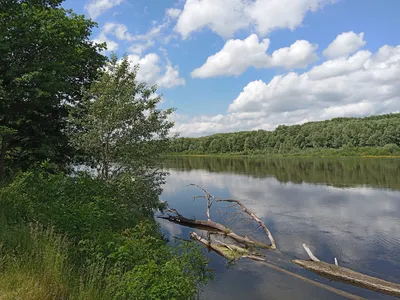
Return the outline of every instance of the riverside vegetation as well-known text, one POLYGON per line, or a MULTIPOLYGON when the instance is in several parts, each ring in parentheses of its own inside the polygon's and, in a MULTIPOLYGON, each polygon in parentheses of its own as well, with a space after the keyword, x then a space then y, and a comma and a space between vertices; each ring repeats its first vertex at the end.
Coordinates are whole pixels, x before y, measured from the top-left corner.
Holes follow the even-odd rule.
POLYGON ((0 299, 189 299, 196 296, 201 286, 211 278, 212 274, 200 249, 193 243, 182 242, 176 247, 168 244, 153 217, 154 210, 163 209, 159 197, 166 174, 158 167, 169 147, 169 131, 173 124, 167 120, 173 109, 161 110, 157 105, 162 98, 154 96, 157 88, 136 81, 137 67, 131 66, 126 57, 119 59, 114 55, 109 59, 100 53, 106 45, 92 43, 89 38, 95 23, 61 7, 62 0, 4 0, 0 6, 0 203, 0 299), (71 166, 91 167, 91 172, 76 172, 71 166))
POLYGON ((400 113, 394 113, 363 118, 337 118, 330 120, 289 126, 283 125, 279 126, 273 131, 260 130, 219 134, 197 138, 180 138, 173 141, 171 147, 172 154, 200 154, 223 155, 298 156, 400 156, 400 113))

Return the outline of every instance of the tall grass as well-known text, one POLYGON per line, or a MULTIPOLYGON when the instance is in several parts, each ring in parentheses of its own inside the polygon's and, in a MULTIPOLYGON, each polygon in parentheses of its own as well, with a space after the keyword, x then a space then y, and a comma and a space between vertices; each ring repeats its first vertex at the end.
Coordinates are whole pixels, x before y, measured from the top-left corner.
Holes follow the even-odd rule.
POLYGON ((68 243, 66 239, 60 235, 55 234, 53 229, 42 229, 39 225, 24 226, 17 228, 6 227, 4 223, 0 227, 0 300, 26 299, 33 300, 68 299, 83 299, 91 300, 104 299, 107 294, 102 280, 102 276, 104 269, 104 264, 98 263, 91 266, 82 276, 77 277, 73 267, 68 261, 68 243))
POLYGON ((68 284, 69 270, 67 261, 66 250, 67 244, 63 238, 54 234, 53 229, 43 230, 37 226, 13 228, 2 226, 1 231, 2 243, 0 251, 0 299, 30 299, 34 300, 38 299, 66 299, 68 295, 68 284))

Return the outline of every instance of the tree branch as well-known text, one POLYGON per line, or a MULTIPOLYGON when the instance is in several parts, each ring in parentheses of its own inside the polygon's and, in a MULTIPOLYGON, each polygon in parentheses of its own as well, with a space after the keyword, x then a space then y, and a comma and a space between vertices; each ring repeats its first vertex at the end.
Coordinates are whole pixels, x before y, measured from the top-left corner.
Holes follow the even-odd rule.
POLYGON ((263 222, 250 210, 240 201, 239 200, 227 199, 219 199, 214 201, 219 202, 226 202, 235 203, 242 208, 243 211, 250 216, 261 226, 268 237, 271 243, 270 249, 276 249, 276 243, 271 233, 267 227, 264 222, 263 222))

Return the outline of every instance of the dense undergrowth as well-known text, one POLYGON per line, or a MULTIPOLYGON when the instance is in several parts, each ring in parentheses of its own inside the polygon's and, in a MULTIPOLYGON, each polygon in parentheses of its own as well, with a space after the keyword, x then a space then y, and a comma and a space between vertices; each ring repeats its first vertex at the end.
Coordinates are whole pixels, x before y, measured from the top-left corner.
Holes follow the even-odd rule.
POLYGON ((149 215, 150 201, 147 207, 142 205, 141 196, 150 199, 147 190, 137 184, 139 188, 132 191, 131 197, 121 197, 115 184, 93 179, 85 174, 72 177, 61 174, 50 174, 41 171, 22 174, 9 185, 0 190, 0 206, 2 210, 0 216, 0 299, 7 299, 189 299, 196 295, 202 283, 207 282, 211 275, 206 261, 199 248, 192 244, 185 243, 172 247, 164 240, 157 225, 149 215))

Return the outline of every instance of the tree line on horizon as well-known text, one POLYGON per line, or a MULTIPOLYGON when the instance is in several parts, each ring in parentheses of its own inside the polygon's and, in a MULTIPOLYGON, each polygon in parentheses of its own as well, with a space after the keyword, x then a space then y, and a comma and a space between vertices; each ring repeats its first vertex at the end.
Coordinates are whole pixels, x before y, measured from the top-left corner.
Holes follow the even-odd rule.
POLYGON ((259 130, 217 134, 195 138, 183 137, 171 141, 171 152, 179 154, 256 154, 289 155, 313 153, 317 155, 327 153, 349 155, 392 155, 400 153, 400 113, 394 113, 360 118, 335 118, 330 120, 315 122, 311 122, 299 125, 280 125, 274 131, 259 130))

